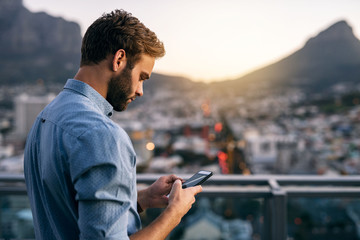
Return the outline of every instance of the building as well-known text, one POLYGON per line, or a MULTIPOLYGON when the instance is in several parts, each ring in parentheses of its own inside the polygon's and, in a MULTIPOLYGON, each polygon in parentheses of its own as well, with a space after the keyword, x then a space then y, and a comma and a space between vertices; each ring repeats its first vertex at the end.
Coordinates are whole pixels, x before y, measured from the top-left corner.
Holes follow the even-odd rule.
POLYGON ((248 158, 248 162, 251 166, 254 173, 278 173, 285 174, 291 169, 292 165, 296 160, 295 153, 297 149, 297 145, 295 137, 291 135, 265 134, 261 134, 256 131, 252 131, 244 134, 245 139, 247 143, 246 149, 246 153, 248 158))
POLYGON ((30 130, 37 116, 47 104, 48 104, 55 98, 55 94, 50 94, 43 96, 31 96, 24 93, 15 98, 15 133, 19 138, 25 138, 30 130))

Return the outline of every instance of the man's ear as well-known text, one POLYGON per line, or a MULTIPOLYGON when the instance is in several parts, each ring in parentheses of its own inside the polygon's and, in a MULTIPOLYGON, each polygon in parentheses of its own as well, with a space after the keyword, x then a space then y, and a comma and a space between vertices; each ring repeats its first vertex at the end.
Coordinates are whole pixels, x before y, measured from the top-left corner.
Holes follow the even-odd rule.
POLYGON ((112 65, 112 70, 116 72, 117 71, 122 70, 126 65, 127 60, 126 58, 126 54, 125 50, 121 49, 119 49, 115 54, 113 58, 112 65))

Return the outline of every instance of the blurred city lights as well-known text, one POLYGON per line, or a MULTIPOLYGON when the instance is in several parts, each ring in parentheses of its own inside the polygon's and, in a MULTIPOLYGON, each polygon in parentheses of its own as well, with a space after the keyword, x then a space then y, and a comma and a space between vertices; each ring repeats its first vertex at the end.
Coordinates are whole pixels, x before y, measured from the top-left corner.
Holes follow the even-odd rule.
POLYGON ((148 142, 146 145, 146 149, 150 151, 153 151, 155 148, 155 144, 152 142, 148 142))
POLYGON ((215 124, 214 128, 215 132, 220 133, 222 131, 223 127, 222 123, 220 122, 219 122, 215 124))

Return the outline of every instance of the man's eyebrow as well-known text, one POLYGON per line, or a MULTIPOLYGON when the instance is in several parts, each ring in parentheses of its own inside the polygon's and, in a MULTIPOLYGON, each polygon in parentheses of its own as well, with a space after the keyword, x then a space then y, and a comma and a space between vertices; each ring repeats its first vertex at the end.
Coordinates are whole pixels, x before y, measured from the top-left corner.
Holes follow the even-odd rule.
POLYGON ((141 75, 141 79, 144 80, 151 78, 150 77, 148 73, 142 72, 141 75))

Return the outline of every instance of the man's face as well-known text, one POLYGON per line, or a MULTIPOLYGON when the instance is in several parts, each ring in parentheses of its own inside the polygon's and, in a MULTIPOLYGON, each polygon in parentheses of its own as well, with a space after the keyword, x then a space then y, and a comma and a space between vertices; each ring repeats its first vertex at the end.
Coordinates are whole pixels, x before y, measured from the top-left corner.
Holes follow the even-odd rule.
POLYGON ((143 82, 150 77, 155 62, 155 58, 143 54, 140 59, 131 70, 127 63, 127 66, 118 74, 110 79, 108 87, 107 100, 113 107, 115 111, 124 111, 129 103, 135 100, 135 98, 143 95, 143 82))

